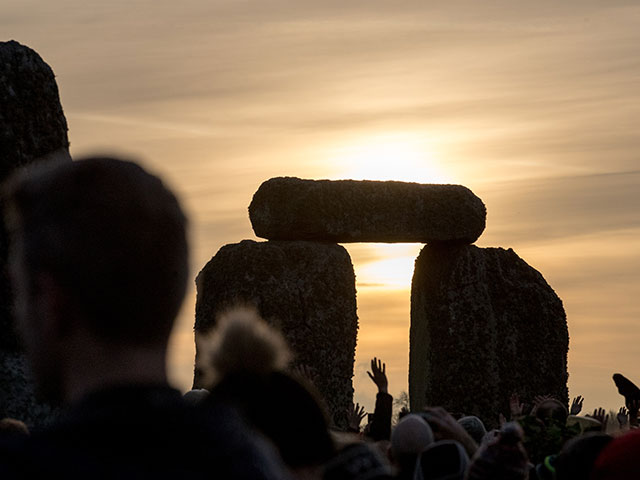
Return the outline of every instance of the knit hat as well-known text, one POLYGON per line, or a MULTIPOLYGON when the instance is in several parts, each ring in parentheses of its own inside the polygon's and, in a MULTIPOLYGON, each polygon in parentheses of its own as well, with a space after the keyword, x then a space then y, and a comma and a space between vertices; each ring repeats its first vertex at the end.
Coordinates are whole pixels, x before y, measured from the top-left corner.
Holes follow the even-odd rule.
POLYGON ((640 463, 638 460, 638 452, 640 452, 640 430, 636 430, 615 439, 608 444, 596 459, 592 473, 591 479, 596 480, 627 479, 640 478, 640 463))
POLYGON ((469 461, 467 454, 461 444, 452 440, 441 440, 430 445, 419 457, 415 471, 414 480, 462 480, 468 467, 469 461))
POLYGON ((396 426, 391 435, 391 448, 394 456, 398 457, 409 454, 416 455, 424 451, 434 440, 433 432, 429 424, 419 415, 413 413, 402 418, 396 426))
POLYGON ((518 480, 528 478, 529 467, 527 454, 522 444, 523 434, 522 428, 515 422, 506 423, 492 438, 488 438, 479 449, 474 458, 469 469, 468 480, 486 480, 499 478, 506 480, 518 480))
POLYGON ((473 439, 474 439, 477 444, 481 444, 483 439, 487 432, 487 431, 483 423, 478 417, 474 416, 466 416, 459 419, 458 422, 473 439))
POLYGON ((574 438, 568 441, 556 457, 553 465, 557 474, 554 478, 563 479, 584 479, 589 478, 590 473, 596 460, 608 444, 613 441, 613 437, 601 432, 591 432, 574 438))
POLYGON ((390 480, 393 478, 391 468, 376 449, 364 443, 356 443, 347 446, 340 451, 325 465, 324 480, 390 480))

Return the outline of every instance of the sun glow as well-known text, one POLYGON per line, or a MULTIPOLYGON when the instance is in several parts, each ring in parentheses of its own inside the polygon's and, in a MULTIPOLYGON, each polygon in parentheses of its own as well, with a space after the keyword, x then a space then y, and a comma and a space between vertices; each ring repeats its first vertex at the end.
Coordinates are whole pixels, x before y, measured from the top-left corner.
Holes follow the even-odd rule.
POLYGON ((439 165, 437 152, 433 142, 428 137, 414 133, 382 133, 346 142, 330 149, 328 156, 329 162, 333 167, 333 177, 344 179, 371 180, 392 180, 425 183, 452 183, 452 177, 439 165))
POLYGON ((358 251, 348 247, 353 257, 354 266, 356 271, 357 284, 359 291, 363 288, 380 288, 396 290, 410 290, 415 260, 423 245, 417 244, 370 244, 367 250, 368 254, 367 259, 361 258, 358 251))

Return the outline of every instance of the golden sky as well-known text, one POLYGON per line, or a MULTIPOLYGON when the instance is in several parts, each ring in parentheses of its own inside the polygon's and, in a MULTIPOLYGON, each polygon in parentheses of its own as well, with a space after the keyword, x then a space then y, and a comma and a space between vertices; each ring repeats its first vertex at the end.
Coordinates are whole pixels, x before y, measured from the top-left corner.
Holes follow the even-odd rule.
MULTIPOLYGON (((176 1, 3 0, 0 9, 1 40, 15 39, 36 49, 55 70, 69 124, 73 155, 113 151, 141 158, 146 166, 163 175, 179 193, 191 217, 193 276, 222 245, 254 237, 246 212, 253 193, 264 179, 281 175, 309 178, 365 178, 457 183, 470 187, 488 206, 488 225, 477 245, 510 247, 543 274, 565 303, 570 328, 570 394, 586 396, 585 408, 621 406, 610 375, 618 371, 640 382, 640 95, 640 5, 635 1, 422 1, 190 0, 176 1)), ((360 326, 355 374, 356 399, 372 410, 374 389, 365 373, 373 355, 388 361, 392 394, 407 389, 409 290, 413 264, 420 245, 347 245, 357 271, 360 326)), ((190 292, 172 342, 170 369, 175 383, 185 390, 190 385, 192 368, 194 291, 190 292)))

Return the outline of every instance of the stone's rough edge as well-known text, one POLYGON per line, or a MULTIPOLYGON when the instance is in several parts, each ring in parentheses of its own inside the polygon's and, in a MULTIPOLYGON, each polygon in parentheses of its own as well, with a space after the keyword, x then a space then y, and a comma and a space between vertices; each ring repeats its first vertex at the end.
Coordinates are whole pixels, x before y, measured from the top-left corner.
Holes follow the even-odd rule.
MULTIPOLYGON (((457 248, 425 247, 416 261, 412 290, 410 356, 410 392, 412 408, 418 407, 425 401, 461 397, 465 395, 447 395, 446 391, 461 388, 466 391, 481 392, 480 397, 489 401, 475 407, 483 411, 469 411, 467 402, 465 413, 473 413, 486 416, 488 411, 508 413, 508 396, 517 390, 525 401, 530 401, 535 394, 554 393, 564 402, 568 402, 567 379, 568 328, 562 302, 540 273, 524 261, 511 249, 490 248, 486 249, 470 246, 457 248), (457 351, 464 350, 466 338, 473 338, 471 345, 475 345, 483 334, 486 342, 497 341, 495 347, 480 345, 471 352, 466 350, 460 365, 470 356, 475 362, 458 368, 455 364, 447 369, 449 376, 465 383, 451 386, 443 377, 442 370, 434 370, 433 364, 447 365, 445 356, 450 358, 451 352, 441 352, 445 347, 457 351), (470 315, 479 314, 488 316, 477 319, 489 331, 477 330, 477 324, 456 320, 455 315, 466 309, 469 304, 477 307, 468 309, 470 315), (473 285, 483 284, 485 289, 484 302, 459 297, 474 294, 473 285), (478 363, 493 372, 474 380, 472 373, 478 363), (428 308, 432 310, 432 318, 429 324, 417 320, 421 310, 423 318, 428 308), (518 325, 519 312, 513 310, 514 305, 519 305, 525 319, 518 325), (449 335, 459 327, 467 337, 449 335), (424 342, 438 346, 424 352, 424 342), (527 352, 516 351, 518 345, 527 346, 527 352), (487 384, 486 378, 497 378, 494 385, 487 384), (534 369, 530 362, 533 357, 538 359, 534 369), (539 322, 534 322, 526 316, 536 316, 539 322), (473 284, 465 284, 463 280, 474 279, 473 284), (513 300, 505 294, 506 290, 517 299, 513 300), (502 353, 492 357, 491 351, 502 353), (496 271, 503 275, 496 278, 496 271), (444 336, 443 328, 449 329, 444 336)), ((463 404, 453 404, 451 408, 464 408, 463 404)))
POLYGON ((58 414, 57 410, 46 404, 36 402, 32 382, 24 356, 16 352, 7 352, 0 350, 0 418, 14 418, 25 422, 31 429, 36 427, 40 428, 52 422, 58 414))
MULTIPOLYGON (((0 42, 0 183, 7 179, 13 171, 36 160, 54 160, 46 157, 61 150, 68 152, 69 142, 67 133, 68 127, 60 101, 59 92, 52 69, 34 50, 15 41, 0 42)), ((0 198, 0 349, 11 351, 20 351, 20 346, 11 324, 11 291, 6 270, 7 248, 7 237, 1 213, 3 203, 0 198)))
POLYGON ((342 243, 357 242, 473 243, 481 235, 486 225, 486 208, 481 199, 465 186, 445 184, 424 184, 394 181, 340 180, 305 180, 293 177, 276 177, 263 182, 255 193, 249 207, 249 216, 256 236, 276 240, 305 240, 326 241, 342 243))
MULTIPOLYGON (((356 339, 358 326, 355 293, 355 276, 348 252, 340 245, 309 242, 259 242, 245 240, 239 243, 223 246, 199 273, 196 281, 197 289, 195 335, 199 340, 214 326, 215 316, 234 302, 254 305, 268 322, 282 329, 296 356, 293 364, 308 364, 318 372, 318 389, 324 397, 336 425, 344 427, 346 423, 346 411, 353 399, 352 379, 354 368, 356 339), (219 292, 215 298, 212 292, 219 292)), ((195 373, 194 386, 200 387, 198 372, 195 373)), ((200 354, 197 341, 196 357, 200 354)))
POLYGON ((4 131, 0 138, 0 181, 4 180, 15 168, 29 163, 35 159, 43 157, 61 149, 68 151, 69 146, 68 133, 68 126, 60 100, 58 88, 53 70, 34 50, 15 41, 0 42, 0 125, 4 131))
MULTIPOLYGON (((0 184, 4 181, 17 169, 35 161, 71 161, 69 153, 68 125, 63 111, 53 69, 32 49, 13 40, 0 43, 0 184)), ((11 312, 12 295, 7 272, 7 237, 1 213, 2 205, 0 198, 0 415, 7 415, 24 421, 31 427, 42 427, 55 419, 58 412, 50 407, 35 401, 32 382, 17 336, 13 331, 11 312)))

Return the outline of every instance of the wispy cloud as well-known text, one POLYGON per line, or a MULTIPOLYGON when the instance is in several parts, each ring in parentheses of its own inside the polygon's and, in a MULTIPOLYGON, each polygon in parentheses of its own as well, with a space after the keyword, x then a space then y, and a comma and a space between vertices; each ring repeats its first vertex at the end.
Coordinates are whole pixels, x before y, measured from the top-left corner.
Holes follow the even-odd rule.
MULTIPOLYGON (((433 166, 474 190, 488 205, 488 224, 480 245, 512 246, 557 285, 569 311, 572 330, 571 386, 604 401, 613 401, 608 378, 594 378, 590 352, 604 362, 598 374, 634 357, 624 338, 594 327, 607 311, 632 332, 639 305, 630 291, 639 284, 632 278, 640 257, 632 242, 638 232, 640 124, 640 62, 638 58, 640 7, 635 0, 581 0, 528 2, 459 0, 390 2, 386 1, 288 0, 234 2, 194 0, 91 3, 78 1, 4 0, 0 20, 2 34, 34 47, 54 67, 70 124, 74 153, 110 148, 143 156, 147 165, 169 179, 182 196, 192 218, 196 271, 225 243, 253 237, 246 209, 260 182, 274 175, 295 175, 312 178, 343 170, 326 158, 333 147, 392 134, 427 140, 433 154, 424 160, 424 169, 433 166), (611 346, 597 338, 618 343, 623 354, 606 359, 611 346)), ((360 278, 359 308, 363 335, 359 343, 358 372, 376 349, 393 359, 394 384, 406 384, 406 332, 393 323, 397 317, 408 323, 408 299, 396 292, 385 297, 372 279, 360 278), (389 347, 385 347, 376 331, 388 333, 389 347)), ((386 258, 411 258, 412 253, 383 253, 370 246, 348 246, 357 269, 386 258)), ((180 325, 189 325, 193 314, 186 308, 180 325)))

